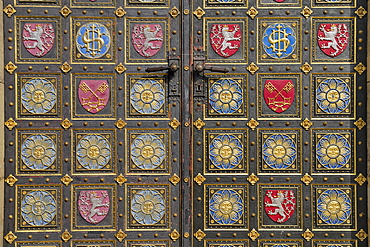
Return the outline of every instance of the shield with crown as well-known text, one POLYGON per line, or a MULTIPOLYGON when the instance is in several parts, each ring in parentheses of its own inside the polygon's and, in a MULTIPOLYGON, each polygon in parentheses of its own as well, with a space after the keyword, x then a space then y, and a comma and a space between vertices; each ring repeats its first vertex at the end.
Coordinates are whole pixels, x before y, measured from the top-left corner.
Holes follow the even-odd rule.
POLYGON ((27 51, 31 54, 36 57, 42 57, 49 53, 53 47, 55 38, 55 33, 53 25, 49 23, 25 23, 23 29, 22 34, 22 38, 23 44, 27 51))
POLYGON ((134 24, 132 30, 132 43, 134 48, 141 56, 149 58, 153 56, 158 53, 162 46, 163 42, 163 32, 162 28, 160 24, 134 24))
POLYGON ((80 191, 77 203, 79 212, 83 219, 92 224, 97 224, 105 219, 109 212, 110 206, 110 198, 107 190, 86 190, 80 191))
POLYGON ((296 199, 295 194, 293 190, 266 190, 264 198, 264 207, 265 211, 269 218, 275 222, 279 223, 283 223, 289 220, 293 215, 295 211, 296 207, 296 199))
POLYGON ((322 52, 331 57, 336 57, 343 53, 347 47, 349 42, 349 30, 347 24, 343 23, 330 23, 326 24, 320 24, 317 31, 317 35, 318 45, 322 52))
POLYGON ((238 50, 240 46, 242 38, 240 24, 212 24, 210 32, 210 39, 211 45, 214 51, 219 55, 226 58, 231 56, 235 54, 238 50))

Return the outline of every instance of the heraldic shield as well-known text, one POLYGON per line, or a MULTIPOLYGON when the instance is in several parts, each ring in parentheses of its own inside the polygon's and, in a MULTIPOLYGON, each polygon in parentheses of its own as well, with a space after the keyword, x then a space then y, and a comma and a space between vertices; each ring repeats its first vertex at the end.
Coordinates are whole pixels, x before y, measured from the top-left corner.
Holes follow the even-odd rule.
POLYGON ((88 191, 80 191, 78 199, 78 208, 79 212, 83 219, 92 224, 97 224, 105 219, 108 214, 110 207, 110 200, 109 196, 108 191, 104 190, 90 190, 88 191))
POLYGON ((135 49, 141 56, 149 58, 153 56, 158 53, 162 46, 163 42, 163 33, 161 25, 157 24, 134 24, 132 31, 132 43, 135 49))
POLYGON ((347 48, 349 40, 349 32, 347 24, 331 23, 329 24, 321 24, 318 28, 317 34, 318 44, 322 52, 323 52, 327 55, 332 57, 336 57, 340 55, 347 48))
POLYGON ((55 32, 52 24, 48 23, 25 23, 22 34, 22 38, 23 44, 27 51, 34 56, 38 57, 42 57, 46 55, 53 48, 55 37, 55 32))
POLYGON ((279 223, 283 223, 289 220, 293 215, 295 211, 296 207, 296 198, 293 190, 266 190, 264 198, 264 205, 265 211, 269 218, 275 222, 279 223))
POLYGON ((107 80, 81 80, 78 89, 78 96, 80 103, 84 109, 91 113, 95 114, 95 113, 99 112, 105 108, 110 98, 110 90, 109 85, 107 80))
POLYGON ((264 99, 269 108, 273 110, 274 112, 281 113, 287 110, 291 106, 294 101, 295 93, 295 88, 293 82, 290 80, 268 80, 265 82, 263 94, 264 94, 264 99))
POLYGON ((240 46, 241 42, 241 30, 239 24, 212 24, 210 34, 210 39, 211 45, 214 51, 219 55, 226 58, 231 56, 235 54, 238 50, 240 46))

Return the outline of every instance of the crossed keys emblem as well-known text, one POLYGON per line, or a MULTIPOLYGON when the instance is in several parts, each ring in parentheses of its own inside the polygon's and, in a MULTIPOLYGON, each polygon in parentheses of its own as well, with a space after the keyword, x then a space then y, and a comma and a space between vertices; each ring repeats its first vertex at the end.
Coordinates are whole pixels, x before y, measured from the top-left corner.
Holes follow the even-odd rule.
POLYGON ((97 111, 96 112, 100 111, 99 107, 101 106, 105 106, 107 104, 103 102, 107 99, 105 98, 100 98, 97 94, 99 91, 102 95, 109 87, 106 82, 101 83, 99 87, 94 91, 84 82, 83 82, 79 85, 79 89, 81 89, 85 94, 90 91, 91 95, 87 98, 82 98, 81 96, 82 101, 83 102, 81 102, 85 109, 90 112, 93 110, 97 111), (93 97, 98 101, 92 101, 93 97))
POLYGON ((277 92, 274 97, 270 98, 270 97, 267 98, 269 102, 265 102, 269 105, 269 107, 275 111, 280 108, 282 112, 283 111, 287 110, 291 104, 291 97, 285 97, 282 93, 283 91, 287 93, 289 93, 294 87, 294 86, 289 80, 281 90, 279 90, 270 82, 266 83, 265 85, 265 89, 270 93, 277 92), (281 98, 281 100, 278 100, 279 95, 281 98), (289 105, 288 106, 288 107, 285 106, 289 105))

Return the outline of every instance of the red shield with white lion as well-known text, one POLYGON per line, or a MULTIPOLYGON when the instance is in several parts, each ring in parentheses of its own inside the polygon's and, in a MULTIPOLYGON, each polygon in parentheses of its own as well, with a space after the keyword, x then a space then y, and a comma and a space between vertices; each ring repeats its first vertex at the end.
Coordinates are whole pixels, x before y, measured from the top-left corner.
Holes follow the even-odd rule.
POLYGON ((157 24, 134 24, 132 30, 132 43, 134 48, 141 56, 149 58, 157 54, 162 46, 163 42, 163 31, 161 25, 157 24))
POLYGON ((289 220, 293 215, 295 211, 296 207, 296 199, 295 194, 293 190, 266 190, 264 198, 264 207, 265 211, 269 218, 275 222, 279 223, 283 223, 289 220))
POLYGON ((22 38, 23 44, 27 51, 34 56, 38 57, 42 57, 46 55, 52 48, 54 44, 55 32, 52 24, 48 23, 25 23, 22 33, 22 38))
POLYGON ((83 219, 92 224, 97 224, 105 219, 108 214, 110 206, 110 200, 109 196, 108 191, 104 190, 91 190, 89 191, 80 191, 78 199, 78 208, 79 212, 83 219))
POLYGON ((322 52, 329 56, 334 57, 339 56, 347 48, 349 41, 349 32, 347 24, 343 23, 332 23, 328 24, 320 24, 318 28, 317 34, 318 44, 322 52))
POLYGON ((214 51, 219 55, 226 58, 231 56, 235 54, 238 50, 240 46, 241 42, 241 29, 239 24, 212 24, 210 32, 210 39, 211 45, 214 51))

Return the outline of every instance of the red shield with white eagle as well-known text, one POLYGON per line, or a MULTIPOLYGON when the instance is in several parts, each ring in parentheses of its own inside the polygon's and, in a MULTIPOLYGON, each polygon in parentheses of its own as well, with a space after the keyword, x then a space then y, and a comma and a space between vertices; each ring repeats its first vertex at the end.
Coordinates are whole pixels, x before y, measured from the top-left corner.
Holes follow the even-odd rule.
POLYGON ((293 190, 266 190, 264 198, 264 207, 265 211, 269 218, 275 222, 279 223, 283 223, 290 219, 293 215, 295 211, 296 207, 296 199, 295 194, 293 190))
POLYGON ((77 204, 78 204, 78 208, 79 212, 83 219, 92 224, 97 224, 105 219, 108 214, 110 207, 110 200, 109 195, 107 190, 89 190, 87 191, 80 191, 77 204))
POLYGON ((349 30, 347 24, 343 23, 332 23, 328 24, 320 24, 318 28, 317 34, 318 44, 322 52, 329 56, 334 57, 339 56, 347 48, 349 41, 349 30))
POLYGON ((25 23, 22 33, 22 38, 23 44, 27 51, 34 56, 38 57, 42 57, 46 55, 53 48, 55 36, 55 32, 52 24, 48 23, 25 23))
POLYGON ((265 103, 267 104, 269 108, 273 110, 274 112, 279 113, 286 111, 293 103, 295 95, 295 89, 294 84, 292 80, 266 80, 263 91, 265 103))
POLYGON ((84 109, 91 113, 95 114, 95 113, 99 112, 104 109, 109 101, 110 95, 110 90, 109 85, 107 80, 81 80, 78 87, 78 96, 80 103, 84 109))
POLYGON ((158 53, 162 46, 163 42, 163 31, 161 25, 157 24, 134 24, 132 30, 132 43, 134 48, 141 56, 146 57, 151 57, 158 53))
POLYGON ((235 54, 238 50, 240 46, 242 37, 241 33, 241 29, 239 24, 212 24, 210 34, 210 39, 211 45, 214 51, 219 55, 226 58, 231 56, 235 54))

